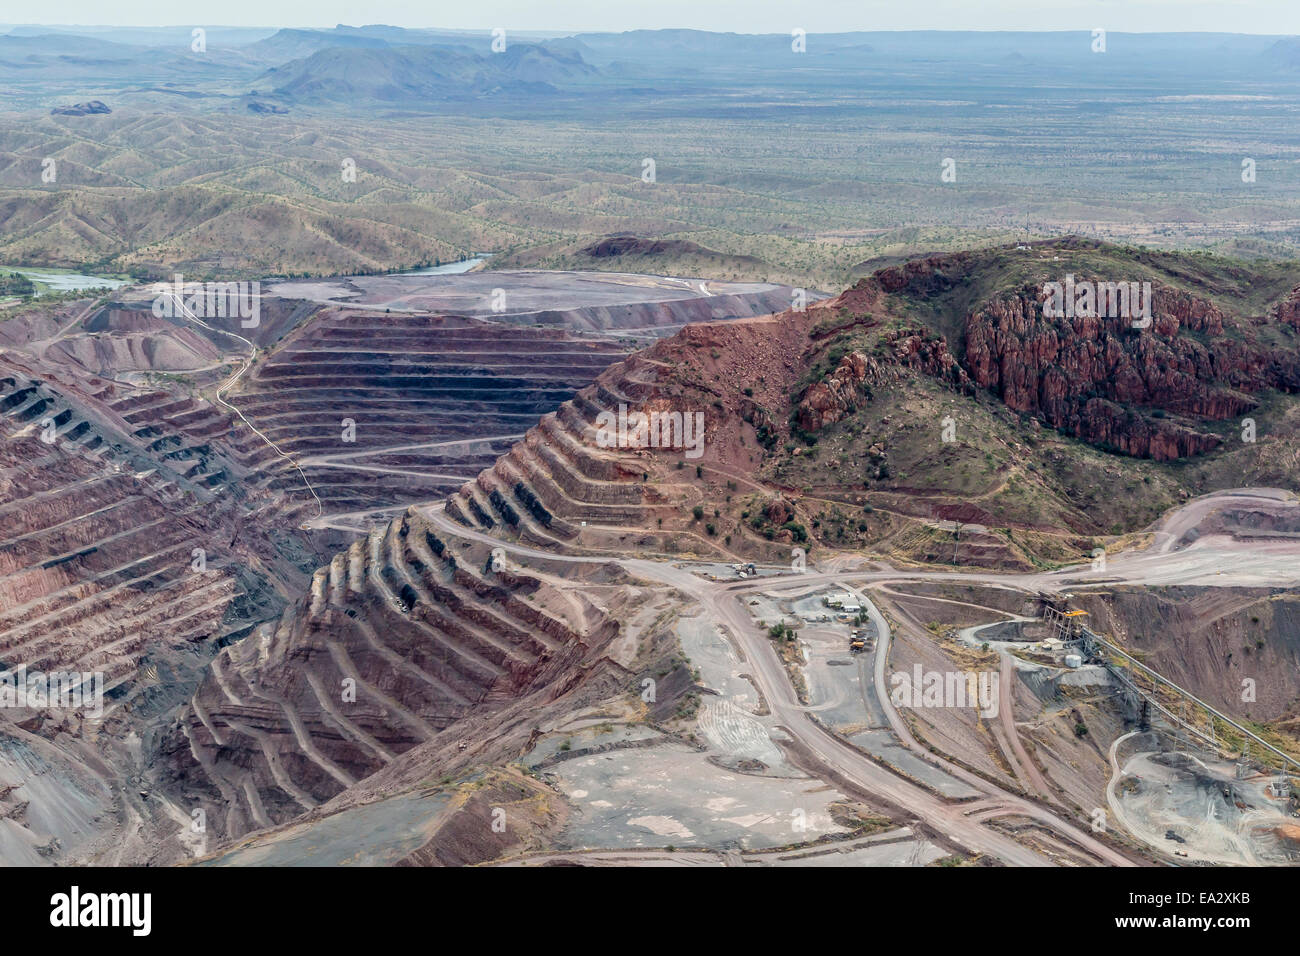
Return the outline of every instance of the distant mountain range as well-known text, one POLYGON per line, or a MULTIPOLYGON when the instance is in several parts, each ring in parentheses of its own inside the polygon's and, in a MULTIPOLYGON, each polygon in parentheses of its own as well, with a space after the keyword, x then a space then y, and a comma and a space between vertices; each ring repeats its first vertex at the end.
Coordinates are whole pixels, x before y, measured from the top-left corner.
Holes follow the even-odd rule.
POLYGON ((599 73, 576 53, 552 50, 535 44, 508 44, 504 52, 480 54, 466 48, 437 45, 397 46, 372 46, 373 39, 357 37, 355 46, 330 46, 279 67, 274 67, 257 80, 256 87, 290 101, 316 103, 358 102, 368 100, 407 105, 426 100, 445 100, 502 93, 535 95, 558 92, 559 88, 596 77, 599 73))
POLYGON ((1290 71, 1300 71, 1300 38, 1288 37, 1276 41, 1267 51, 1267 60, 1280 68, 1290 71))
POLYGON ((1189 58, 1195 58, 1203 80, 1245 80, 1264 63, 1292 73, 1300 67, 1300 42, 1293 38, 1219 34, 1109 34, 1105 59, 1097 58, 1088 32, 1020 33, 927 32, 811 34, 793 72, 791 35, 719 33, 676 29, 560 35, 509 33, 504 51, 495 52, 489 31, 415 30, 382 25, 331 28, 263 30, 212 27, 196 39, 192 28, 12 27, 0 34, 0 106, 30 107, 99 98, 113 106, 117 94, 144 95, 156 104, 161 92, 203 101, 237 100, 249 90, 281 98, 281 105, 349 109, 369 104, 412 110, 437 108, 435 104, 506 93, 522 104, 597 86, 606 92, 633 96, 710 87, 747 87, 757 75, 780 76, 782 85, 800 92, 835 90, 853 96, 869 82, 896 82, 899 72, 933 84, 974 80, 1005 84, 1049 68, 1055 74, 1094 84, 1117 66, 1130 75, 1182 79, 1189 58))

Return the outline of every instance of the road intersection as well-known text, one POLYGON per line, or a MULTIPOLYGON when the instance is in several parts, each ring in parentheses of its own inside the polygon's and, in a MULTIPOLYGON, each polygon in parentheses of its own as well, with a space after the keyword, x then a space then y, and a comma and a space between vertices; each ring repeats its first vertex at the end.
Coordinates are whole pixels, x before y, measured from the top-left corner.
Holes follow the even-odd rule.
POLYGON ((1085 565, 1048 572, 945 571, 866 568, 829 572, 809 571, 737 582, 713 582, 675 563, 615 555, 564 555, 520 545, 466 527, 448 518, 439 505, 422 509, 429 520, 449 533, 501 548, 515 557, 565 563, 616 563, 634 577, 671 586, 699 607, 709 621, 734 637, 777 723, 798 745, 817 773, 901 808, 958 847, 1014 865, 1051 865, 1054 861, 985 823, 1004 814, 1031 819, 1100 863, 1121 866, 1140 865, 1140 859, 1091 833, 1091 821, 1071 819, 1060 805, 1013 794, 961 766, 936 755, 917 742, 890 701, 885 685, 885 670, 892 635, 887 621, 868 597, 863 605, 876 629, 879 641, 873 676, 875 693, 898 740, 917 755, 978 790, 983 795, 973 802, 948 801, 871 758, 815 720, 810 708, 801 703, 768 637, 748 611, 742 598, 756 592, 806 591, 830 583, 862 587, 910 581, 947 581, 1003 586, 1027 592, 1061 592, 1094 584, 1196 582, 1221 586, 1270 584, 1289 587, 1300 584, 1300 542, 1294 539, 1264 544, 1215 535, 1184 544, 1187 534, 1210 515, 1229 507, 1297 508, 1294 494, 1270 489, 1236 489, 1192 501, 1152 528, 1157 545, 1148 551, 1121 553, 1102 568, 1085 565))

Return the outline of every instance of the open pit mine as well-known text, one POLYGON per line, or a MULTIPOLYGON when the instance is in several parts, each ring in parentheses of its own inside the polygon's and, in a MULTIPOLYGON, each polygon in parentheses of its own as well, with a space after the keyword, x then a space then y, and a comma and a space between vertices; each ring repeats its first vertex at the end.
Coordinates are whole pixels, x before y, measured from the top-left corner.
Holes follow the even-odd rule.
POLYGON ((201 297, 166 302, 147 284, 21 311, 0 335, 0 861, 19 864, 1016 866, 1287 865, 1300 859, 1300 813, 1292 790, 1300 754, 1300 505, 1296 492, 1298 276, 1248 279, 1165 253, 1134 263, 1124 251, 1076 239, 941 256, 883 269, 834 296, 760 283, 547 271, 263 280, 255 317, 204 314, 201 297), (1042 287, 1066 271, 1152 281, 1150 327, 1041 310, 1042 287))

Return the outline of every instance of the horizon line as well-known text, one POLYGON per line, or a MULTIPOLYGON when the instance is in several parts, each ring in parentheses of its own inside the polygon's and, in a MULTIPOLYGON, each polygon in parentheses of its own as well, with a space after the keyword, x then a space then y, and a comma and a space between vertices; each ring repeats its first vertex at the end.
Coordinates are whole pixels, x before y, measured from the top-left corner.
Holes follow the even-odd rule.
MULTIPOLYGON (((301 30, 326 32, 342 28, 361 30, 369 28, 387 28, 413 31, 430 31, 468 35, 489 34, 501 25, 478 28, 427 26, 404 26, 394 23, 366 23, 359 26, 339 22, 331 26, 250 24, 242 23, 204 24, 195 21, 186 23, 145 24, 15 22, 0 22, 0 31, 18 27, 26 28, 132 30, 183 30, 201 26, 208 30, 223 29, 262 30, 301 30)), ((585 34, 618 35, 641 32, 687 32, 723 36, 748 37, 790 37, 790 32, 773 31, 753 33, 714 30, 684 26, 632 27, 622 30, 594 29, 513 29, 511 33, 563 37, 585 34)), ((1056 34, 1089 33, 1101 26, 1054 29, 977 29, 905 28, 837 31, 805 30, 807 36, 845 36, 859 34, 1056 34)), ((1107 35, 1156 36, 1256 36, 1286 38, 1299 38, 1300 33, 1283 33, 1213 30, 1124 30, 1106 29, 1107 35)))

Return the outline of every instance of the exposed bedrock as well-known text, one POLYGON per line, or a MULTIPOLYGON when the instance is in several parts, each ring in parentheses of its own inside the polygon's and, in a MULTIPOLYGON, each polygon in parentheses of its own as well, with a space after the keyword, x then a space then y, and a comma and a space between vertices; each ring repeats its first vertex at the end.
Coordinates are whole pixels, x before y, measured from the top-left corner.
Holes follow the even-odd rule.
POLYGON ((291 589, 301 580, 287 535, 277 545, 265 537, 239 534, 254 507, 271 504, 252 487, 227 494, 224 484, 235 464, 210 439, 186 431, 182 419, 202 431, 207 412, 189 400, 144 390, 127 399, 105 383, 94 396, 33 379, 16 370, 0 376, 0 578, 0 660, 5 666, 102 672, 110 696, 133 685, 141 659, 157 651, 198 642, 233 640, 277 610, 274 586, 291 589), (172 406, 173 413, 150 416, 152 424, 138 429, 129 420, 155 406, 172 406), (259 569, 255 576, 240 577, 250 563, 259 569))
POLYGON ((539 705, 583 681, 586 667, 618 632, 618 623, 594 612, 573 623, 543 609, 546 584, 529 575, 486 564, 486 548, 467 549, 441 535, 413 509, 344 551, 314 575, 310 595, 251 638, 223 651, 172 731, 161 743, 173 789, 187 801, 204 808, 219 840, 283 822, 332 798, 416 746, 435 740, 463 720, 535 695, 539 705))
POLYGON ((1294 392, 1300 385, 1300 370, 1292 362, 1294 355, 1224 335, 1225 316, 1217 308, 1180 291, 1155 289, 1151 329, 1132 330, 1130 319, 1091 317, 1044 319, 1041 301, 1031 294, 996 298, 966 318, 964 360, 975 382, 996 392, 1012 409, 1033 414, 1087 441, 1132 455, 1167 460, 1203 453, 1219 445, 1218 436, 1136 414, 1134 407, 1153 408, 1195 418, 1220 420, 1242 415, 1257 404, 1251 393, 1272 387, 1294 392))
POLYGON ((243 413, 287 453, 297 456, 328 513, 385 507, 437 498, 450 492, 509 449, 511 442, 624 353, 622 347, 608 341, 579 339, 561 330, 510 326, 468 318, 327 311, 292 336, 250 376, 250 382, 233 398, 243 413))
MULTIPOLYGON (((1052 426, 1098 446, 1134 456, 1168 460, 1201 454, 1220 445, 1220 437, 1197 428, 1197 420, 1221 421, 1246 414, 1257 405, 1256 393, 1270 389, 1300 391, 1300 363, 1294 346, 1257 330, 1275 320, 1294 338, 1300 298, 1295 292, 1274 309, 1274 319, 1244 318, 1227 313, 1209 299, 1153 282, 1150 328, 1133 328, 1134 316, 1049 318, 1044 315, 1042 287, 1030 284, 1015 290, 997 292, 962 312, 960 358, 973 383, 996 393, 1011 409, 1039 417, 1052 426), (1187 419, 1181 422, 1163 419, 1164 414, 1187 419)), ((959 253, 921 259, 877 272, 862 284, 912 300, 949 297, 960 302, 960 292, 982 264, 979 253, 959 253)), ((1074 268, 1079 281, 1100 279, 1074 268)))
POLYGON ((1079 594, 1080 603, 1090 612, 1095 629, 1113 635, 1153 669, 1237 719, 1272 721, 1288 715, 1295 722, 1295 702, 1300 693, 1300 602, 1291 594, 1252 589, 1176 587, 1147 589, 1122 587, 1103 595, 1079 594))

